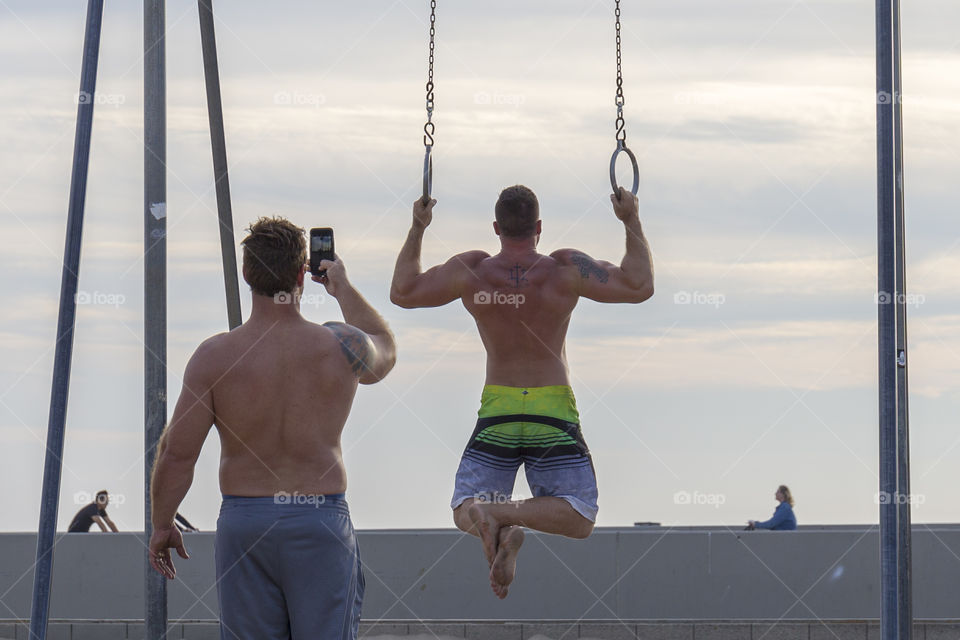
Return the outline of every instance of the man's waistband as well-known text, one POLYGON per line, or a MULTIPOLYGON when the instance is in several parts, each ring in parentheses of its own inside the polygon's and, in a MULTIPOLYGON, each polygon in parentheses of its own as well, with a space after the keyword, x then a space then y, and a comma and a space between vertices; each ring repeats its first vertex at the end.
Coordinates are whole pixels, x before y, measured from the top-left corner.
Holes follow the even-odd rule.
POLYGON ((275 506, 279 508, 295 508, 304 506, 314 508, 347 508, 347 503, 344 493, 328 494, 305 494, 297 492, 290 493, 282 491, 270 496, 242 496, 222 494, 222 507, 260 507, 275 506))
POLYGON ((487 393, 500 394, 512 396, 554 396, 558 395, 563 396, 573 396, 573 391, 571 386, 567 385, 554 385, 534 387, 519 387, 491 384, 485 384, 483 388, 483 393, 487 393))

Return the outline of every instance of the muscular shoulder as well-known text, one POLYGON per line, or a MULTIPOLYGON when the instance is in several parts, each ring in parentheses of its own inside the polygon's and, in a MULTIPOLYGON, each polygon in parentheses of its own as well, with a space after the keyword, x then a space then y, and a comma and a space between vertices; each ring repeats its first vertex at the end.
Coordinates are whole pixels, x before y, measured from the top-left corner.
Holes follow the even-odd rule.
POLYGON ((333 334, 337 341, 340 349, 354 375, 360 377, 366 371, 372 367, 375 356, 375 347, 372 340, 366 333, 355 327, 346 323, 331 321, 321 325, 333 334))
POLYGON ((206 339, 196 348, 187 365, 186 374, 192 377, 202 379, 209 379, 216 378, 222 370, 228 366, 226 360, 231 350, 229 345, 230 333, 220 333, 206 339))
POLYGON ((490 258, 490 254, 481 250, 473 250, 455 255, 448 260, 448 264, 459 265, 467 269, 471 269, 479 265, 484 260, 490 258))
POLYGON ((608 280, 609 274, 606 268, 596 260, 587 254, 579 250, 570 248, 565 248, 557 250, 550 254, 560 265, 569 267, 578 274, 580 278, 585 279, 593 277, 599 282, 604 283, 608 280))

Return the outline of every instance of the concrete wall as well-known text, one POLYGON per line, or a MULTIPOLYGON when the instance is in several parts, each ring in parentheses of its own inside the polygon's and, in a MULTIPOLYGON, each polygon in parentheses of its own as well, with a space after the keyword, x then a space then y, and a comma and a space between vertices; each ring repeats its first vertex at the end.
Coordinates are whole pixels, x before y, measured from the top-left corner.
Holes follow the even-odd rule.
MULTIPOLYGON (((445 621, 414 622, 393 621, 374 623, 362 622, 360 626, 360 640, 881 640, 879 624, 865 621, 804 622, 787 620, 775 621, 700 621, 694 622, 609 620, 605 621, 445 621)), ((55 621, 50 624, 47 637, 51 640, 145 640, 144 626, 141 621, 55 621)), ((167 640, 219 640, 219 625, 215 622, 188 622, 172 624, 168 629, 167 640)), ((913 640, 957 640, 960 636, 960 624, 927 621, 914 624, 913 640)), ((27 624, 0 622, 0 640, 30 640, 27 624)))
MULTIPOLYGON (((498 601, 489 590, 486 567, 477 540, 453 530, 360 531, 360 539, 367 586, 364 614, 365 620, 598 620, 602 619, 653 620, 763 620, 874 619, 879 617, 878 535, 876 528, 840 527, 806 528, 793 533, 641 527, 599 529, 586 541, 530 533, 521 553, 516 580, 506 601, 498 601)), ((61 535, 56 544, 51 617, 62 619, 123 620, 143 618, 144 545, 138 534, 61 535)), ((913 538, 915 617, 925 619, 960 619, 960 527, 954 526, 916 527, 913 538)), ((177 560, 178 577, 169 590, 170 619, 200 620, 217 618, 212 534, 202 533, 187 536, 191 560, 177 560)), ((23 619, 29 616, 36 534, 1 534, 0 539, 0 619, 23 619)))

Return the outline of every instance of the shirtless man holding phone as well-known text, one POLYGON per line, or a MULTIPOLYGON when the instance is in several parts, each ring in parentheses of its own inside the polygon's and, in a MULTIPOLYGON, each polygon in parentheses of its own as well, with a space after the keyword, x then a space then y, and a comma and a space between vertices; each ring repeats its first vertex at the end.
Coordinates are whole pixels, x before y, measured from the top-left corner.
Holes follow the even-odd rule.
POLYGON ((262 218, 251 226, 243 244, 243 274, 252 291, 251 315, 239 328, 206 339, 189 359, 176 409, 160 441, 151 485, 153 534, 149 544, 153 568, 172 580, 177 575, 170 556, 171 548, 187 559, 182 536, 174 522, 176 510, 191 485, 195 465, 210 428, 216 426, 221 445, 220 484, 223 500, 216 531, 216 564, 222 638, 317 638, 344 640, 357 638, 364 585, 356 539, 344 493, 348 482, 341 452, 341 435, 359 384, 376 384, 393 368, 396 353, 393 336, 386 322, 349 282, 343 263, 333 255, 331 234, 326 259, 313 261, 314 278, 340 306, 344 322, 310 323, 300 314, 299 301, 308 269, 305 231, 282 218, 262 218))

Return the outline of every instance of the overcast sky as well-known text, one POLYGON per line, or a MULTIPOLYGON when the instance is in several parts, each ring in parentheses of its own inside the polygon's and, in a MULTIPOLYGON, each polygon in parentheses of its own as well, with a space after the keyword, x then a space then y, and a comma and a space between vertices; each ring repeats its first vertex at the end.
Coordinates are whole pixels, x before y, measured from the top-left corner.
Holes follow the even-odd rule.
MULTIPOLYGON (((641 217, 656 260, 657 295, 640 306, 582 303, 575 312, 567 348, 584 431, 597 465, 601 525, 629 525, 635 521, 731 525, 771 516, 777 484, 792 486, 800 523, 876 523, 877 470, 874 5, 868 0, 663 0, 623 4, 623 62, 628 140, 641 162, 641 217)), ((218 2, 217 25, 236 232, 260 215, 283 214, 304 227, 332 226, 352 280, 392 324, 399 340, 400 362, 384 384, 362 388, 343 437, 351 505, 358 528, 452 526, 448 505, 460 453, 473 429, 483 377, 483 352, 472 322, 461 306, 408 312, 389 305, 388 284, 419 188, 428 2, 378 0, 351 5, 303 2, 218 2)), ((435 194, 439 201, 423 253, 428 264, 470 248, 497 249, 490 223, 499 189, 520 182, 538 192, 543 219, 542 251, 573 245, 599 258, 620 261, 624 232, 609 208, 607 166, 614 144, 614 49, 612 1, 441 2, 437 19, 435 194)), ((37 525, 85 8, 82 2, 0 0, 0 229, 4 239, 0 267, 5 299, 0 320, 0 530, 35 530, 37 525)), ((122 530, 142 528, 142 19, 139 3, 108 3, 105 14, 80 281, 89 302, 78 309, 59 522, 63 529, 87 495, 106 487, 116 496, 109 511, 122 530)), ((913 0, 903 5, 905 117, 913 484, 918 522, 956 521, 960 355, 960 223, 957 216, 960 128, 960 6, 951 1, 913 0)), ((168 1, 169 409, 173 410, 185 361, 203 338, 226 327, 196 6, 191 0, 168 1)), ((213 529, 218 507, 217 438, 210 434, 182 510, 198 527, 213 529)), ((313 285, 303 314, 315 322, 339 318, 336 306, 313 285)))

